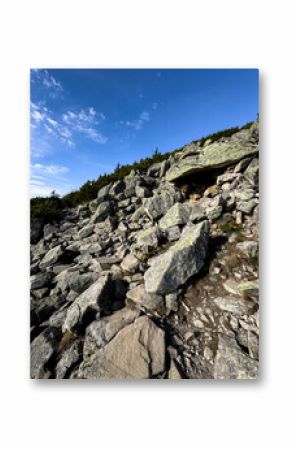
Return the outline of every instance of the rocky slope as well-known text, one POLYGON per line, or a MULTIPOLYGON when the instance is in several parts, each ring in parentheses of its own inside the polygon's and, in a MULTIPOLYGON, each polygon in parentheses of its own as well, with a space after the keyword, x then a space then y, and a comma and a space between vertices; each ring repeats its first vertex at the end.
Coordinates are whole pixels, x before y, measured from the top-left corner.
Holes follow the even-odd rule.
POLYGON ((233 379, 254 379, 258 376, 259 336, 258 293, 258 213, 259 201, 258 122, 250 127, 220 141, 190 144, 161 163, 151 166, 146 174, 133 172, 123 180, 108 185, 99 191, 97 198, 89 203, 66 211, 65 219, 58 223, 45 225, 42 238, 31 246, 31 378, 124 379, 185 379, 196 378, 233 379))

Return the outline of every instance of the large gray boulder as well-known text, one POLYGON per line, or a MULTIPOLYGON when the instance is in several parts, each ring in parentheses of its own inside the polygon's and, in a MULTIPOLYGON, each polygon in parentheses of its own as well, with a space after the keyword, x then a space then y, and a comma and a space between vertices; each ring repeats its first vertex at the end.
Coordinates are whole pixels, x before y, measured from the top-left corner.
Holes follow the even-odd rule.
POLYGON ((189 175, 202 171, 206 171, 222 167, 227 167, 251 155, 254 155, 258 153, 258 149, 257 145, 230 140, 225 142, 215 142, 204 147, 203 147, 199 153, 180 160, 172 165, 166 174, 166 179, 169 181, 175 181, 189 175))
POLYGON ((98 222, 102 222, 105 218, 111 214, 113 209, 113 205, 111 201, 102 201, 98 206, 92 218, 92 221, 98 223, 98 222))
POLYGON ((184 230, 179 241, 175 244, 165 253, 155 258, 150 268, 146 271, 144 276, 145 284, 145 288, 147 292, 152 293, 166 294, 175 291, 178 287, 182 285, 193 275, 197 273, 202 268, 206 256, 209 234, 209 224, 206 220, 196 225, 188 225, 184 230))
POLYGON ((63 333, 68 330, 68 331, 73 332, 82 324, 84 320, 90 318, 90 322, 95 318, 96 312, 103 311, 109 311, 114 298, 113 297, 112 281, 108 275, 101 277, 95 282, 78 297, 67 310, 67 314, 63 326, 63 333))
POLYGON ((143 198, 143 205, 144 209, 147 214, 152 220, 157 219, 162 216, 172 207, 176 200, 175 196, 170 192, 166 190, 158 194, 155 192, 153 196, 149 198, 143 198))
POLYGON ((161 218, 159 222, 159 226, 162 231, 166 231, 167 229, 172 227, 176 225, 181 225, 186 224, 189 220, 190 215, 191 211, 190 207, 186 204, 180 203, 176 203, 171 207, 165 215, 161 218))
POLYGON ((161 374, 165 371, 165 335, 163 330, 159 328, 146 316, 139 317, 131 324, 122 329, 104 348, 97 351, 90 357, 85 358, 79 369, 78 378, 95 379, 142 379, 153 378, 161 374))
POLYGON ((258 376, 258 361, 250 357, 244 352, 242 350, 234 338, 224 335, 219 335, 218 340, 218 349, 216 355, 214 366, 214 378, 227 380, 230 379, 256 379, 258 376))
POLYGON ((64 252, 61 245, 59 245, 49 250, 45 255, 41 261, 39 265, 41 269, 48 267, 56 263, 62 256, 64 252))

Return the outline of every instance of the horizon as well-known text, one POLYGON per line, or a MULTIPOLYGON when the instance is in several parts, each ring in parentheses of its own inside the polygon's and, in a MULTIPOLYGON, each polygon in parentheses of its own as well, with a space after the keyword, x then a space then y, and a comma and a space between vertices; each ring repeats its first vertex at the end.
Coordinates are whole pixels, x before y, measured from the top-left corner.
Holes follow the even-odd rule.
POLYGON ((113 172, 117 164, 127 164, 152 155, 156 148, 162 153, 169 152, 208 135, 224 129, 243 125, 248 122, 255 120, 259 111, 258 104, 259 100, 258 81, 259 73, 257 69, 31 69, 31 107, 30 112, 31 138, 31 197, 49 196, 53 190, 61 196, 77 189, 87 181, 97 179, 101 174, 113 172))

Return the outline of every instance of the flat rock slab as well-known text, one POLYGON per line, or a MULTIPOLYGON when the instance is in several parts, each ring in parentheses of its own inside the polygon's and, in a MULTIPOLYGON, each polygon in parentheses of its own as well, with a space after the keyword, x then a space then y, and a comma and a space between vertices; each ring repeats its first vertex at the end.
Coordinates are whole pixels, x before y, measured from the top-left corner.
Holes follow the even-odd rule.
POLYGON ((206 220, 196 225, 188 225, 184 230, 179 241, 175 244, 167 251, 154 259, 150 268, 146 271, 144 276, 145 284, 145 290, 150 293, 166 294, 175 291, 178 287, 182 285, 193 275, 199 272, 203 265, 206 256, 209 234, 209 224, 206 220))
POLYGON ((94 321, 87 327, 84 345, 84 355, 87 356, 93 354, 96 350, 101 348, 105 346, 118 332, 126 326, 132 323, 141 314, 138 310, 126 307, 116 312, 111 315, 98 320, 94 321))
POLYGON ((163 330, 159 328, 146 316, 139 317, 130 325, 122 329, 105 347, 86 359, 80 366, 78 374, 78 378, 93 379, 145 379, 155 377, 165 371, 165 335, 163 330))
POLYGON ((228 166, 233 164, 248 156, 258 154, 258 147, 251 145, 244 145, 237 142, 229 141, 227 142, 215 142, 203 148, 199 154, 187 157, 172 165, 172 167, 166 172, 166 179, 169 181, 175 181, 184 177, 201 171, 205 171, 228 166))

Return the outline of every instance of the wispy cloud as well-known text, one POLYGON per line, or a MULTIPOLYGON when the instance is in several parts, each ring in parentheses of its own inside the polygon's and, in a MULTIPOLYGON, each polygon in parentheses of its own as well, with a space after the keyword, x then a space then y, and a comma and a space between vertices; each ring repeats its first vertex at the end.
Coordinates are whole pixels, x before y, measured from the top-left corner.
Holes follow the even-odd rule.
POLYGON ((149 122, 150 120, 150 116, 149 112, 145 111, 143 111, 136 120, 130 121, 121 121, 120 124, 125 124, 126 126, 134 128, 137 131, 141 130, 143 127, 144 123, 149 122))
POLYGON ((55 98, 64 91, 62 84, 58 81, 51 75, 47 69, 32 69, 31 72, 31 81, 32 83, 36 83, 42 86, 47 90, 50 97, 55 98))
POLYGON ((108 139, 99 131, 97 127, 105 118, 104 114, 96 111, 93 107, 86 108, 79 111, 68 111, 60 118, 56 118, 42 102, 38 103, 38 104, 31 102, 31 126, 32 130, 39 130, 44 133, 48 137, 53 137, 58 139, 69 147, 74 147, 77 134, 81 134, 87 138, 97 143, 102 144, 106 143, 108 139))
POLYGON ((38 172, 43 174, 56 175, 66 173, 70 170, 68 168, 64 166, 54 165, 47 165, 36 163, 37 164, 32 164, 31 167, 32 172, 38 172))
POLYGON ((71 185, 66 177, 62 176, 69 171, 68 167, 64 166, 57 165, 35 164, 31 164, 31 170, 30 193, 31 197, 40 196, 49 196, 53 190, 62 195, 72 190, 74 186, 71 185))
POLYGON ((106 143, 108 139, 96 128, 101 122, 105 120, 105 116, 102 112, 98 112, 92 107, 78 111, 69 111, 62 116, 63 122, 68 125, 73 129, 82 134, 86 137, 100 144, 106 143))
POLYGON ((158 102, 154 102, 152 105, 152 109, 155 110, 158 108, 159 104, 158 102))

